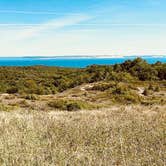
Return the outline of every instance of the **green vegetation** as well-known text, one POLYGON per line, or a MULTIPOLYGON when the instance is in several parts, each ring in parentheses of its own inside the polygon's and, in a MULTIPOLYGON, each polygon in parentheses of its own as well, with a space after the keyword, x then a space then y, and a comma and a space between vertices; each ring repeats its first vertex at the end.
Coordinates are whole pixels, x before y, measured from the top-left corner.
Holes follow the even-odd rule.
POLYGON ((48 103, 48 106, 52 107, 52 108, 60 110, 75 111, 86 109, 88 110, 94 108, 96 108, 91 104, 90 104, 87 102, 86 102, 79 100, 63 100, 65 99, 61 100, 63 99, 59 100, 61 99, 53 101, 52 101, 48 103))
POLYGON ((143 95, 148 96, 149 94, 149 90, 147 88, 143 91, 143 95))
MULTIPOLYGON (((54 94, 58 92, 62 92, 68 89, 75 87, 84 83, 89 83, 101 81, 112 81, 121 82, 144 81, 161 81, 166 80, 166 64, 158 62, 155 64, 149 64, 145 61, 140 58, 133 60, 134 61, 129 60, 123 63, 110 66, 105 66, 93 65, 83 69, 62 68, 54 67, 46 67, 42 66, 26 67, 0 67, 0 93, 20 93, 44 95, 49 94, 54 94)), ((107 89, 107 86, 102 90, 107 89)))
POLYGON ((105 91, 115 86, 117 84, 114 82, 108 82, 110 83, 106 82, 103 82, 99 83, 93 86, 90 90, 104 91, 105 91))
POLYGON ((0 112, 9 112, 14 110, 14 106, 10 106, 2 103, 0 103, 0 112))
POLYGON ((89 94, 92 93, 96 93, 96 95, 94 97, 96 103, 101 103, 103 102, 106 107, 106 105, 109 107, 111 103, 112 104, 124 105, 129 104, 141 104, 146 105, 151 104, 149 105, 156 104, 162 104, 166 103, 165 94, 165 87, 164 82, 154 82, 150 81, 151 84, 150 85, 148 80, 148 82, 141 82, 143 81, 135 82, 117 82, 111 81, 109 82, 100 82, 95 84, 92 88, 88 89, 89 94), (106 103, 106 102, 108 103, 107 105, 106 103))
POLYGON ((118 84, 116 84, 114 88, 111 91, 110 96, 112 96, 114 102, 125 104, 138 103, 141 101, 141 97, 134 91, 128 86, 124 84, 120 83, 118 84))
POLYGON ((39 99, 37 95, 33 94, 30 94, 23 96, 25 99, 30 100, 38 100, 39 99))

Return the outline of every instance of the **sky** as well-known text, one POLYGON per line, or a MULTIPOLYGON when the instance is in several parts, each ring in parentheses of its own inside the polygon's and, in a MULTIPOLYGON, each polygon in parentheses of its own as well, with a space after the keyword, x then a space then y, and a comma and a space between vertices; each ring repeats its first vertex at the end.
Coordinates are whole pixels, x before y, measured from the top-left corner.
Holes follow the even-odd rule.
POLYGON ((0 56, 6 57, 9 56, 49 56, 72 55, 97 55, 101 56, 120 55, 166 55, 166 49, 165 45, 166 41, 166 0, 0 0, 0 56))

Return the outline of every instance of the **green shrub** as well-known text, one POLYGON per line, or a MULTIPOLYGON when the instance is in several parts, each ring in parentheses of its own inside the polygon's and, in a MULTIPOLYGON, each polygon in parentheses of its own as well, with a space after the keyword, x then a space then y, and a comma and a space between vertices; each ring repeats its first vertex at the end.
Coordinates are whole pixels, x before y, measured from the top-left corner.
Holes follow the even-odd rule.
POLYGON ((108 79, 112 80, 120 82, 120 81, 123 82, 130 82, 135 80, 135 78, 129 73, 122 71, 118 73, 116 72, 114 72, 110 73, 110 78, 108 79))
POLYGON ((115 101, 113 102, 125 104, 140 103, 141 101, 141 97, 135 93, 130 91, 128 92, 126 92, 122 94, 116 94, 112 96, 112 99, 115 101))
POLYGON ((55 100, 48 103, 48 107, 49 106, 56 109, 62 110, 66 110, 66 107, 67 101, 58 99, 59 100, 55 100))
POLYGON ((18 105, 21 107, 26 108, 30 107, 31 106, 26 100, 23 100, 19 101, 18 105))
POLYGON ((111 100, 116 103, 128 104, 135 103, 139 103, 141 100, 141 98, 133 88, 134 87, 121 83, 117 84, 113 87, 115 88, 109 89, 111 90, 107 92, 108 96, 110 99, 111 100))
POLYGON ((77 102, 72 102, 68 103, 66 107, 67 111, 77 111, 82 109, 80 104, 77 102))
POLYGON ((116 85, 112 91, 113 94, 120 94, 118 95, 123 94, 124 94, 128 91, 130 90, 125 84, 119 83, 120 84, 116 84, 116 85))
POLYGON ((31 89, 35 89, 37 86, 36 82, 33 80, 26 80, 24 84, 25 84, 26 87, 31 89))
POLYGON ((16 87, 12 87, 8 89, 7 90, 6 92, 10 94, 13 94, 18 93, 18 88, 16 87))
POLYGON ((57 99, 59 100, 52 101, 48 103, 48 107, 49 106, 55 109, 70 111, 76 111, 84 109, 89 109, 87 110, 94 108, 94 106, 86 102, 79 100, 69 100, 57 99))
POLYGON ((152 84, 150 84, 148 88, 148 90, 154 90, 154 88, 152 84))
POLYGON ((144 91, 143 90, 143 95, 148 96, 149 95, 149 91, 146 87, 144 91))
POLYGON ((116 83, 100 83, 95 85, 89 90, 91 90, 104 91, 116 85, 114 84, 116 83))
POLYGON ((29 94, 24 97, 24 98, 28 100, 38 100, 40 98, 35 94, 29 94))
POLYGON ((7 105, 0 103, 0 111, 8 112, 13 110, 14 107, 12 106, 7 105))
POLYGON ((155 92, 159 92, 160 91, 160 87, 158 86, 157 85, 154 89, 155 92))

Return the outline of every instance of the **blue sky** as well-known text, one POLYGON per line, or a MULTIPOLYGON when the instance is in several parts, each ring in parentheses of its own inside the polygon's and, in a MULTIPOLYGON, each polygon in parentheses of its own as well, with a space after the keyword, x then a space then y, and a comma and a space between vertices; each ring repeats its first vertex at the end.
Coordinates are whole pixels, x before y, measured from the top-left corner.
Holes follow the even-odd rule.
POLYGON ((42 56, 65 55, 134 55, 152 55, 166 55, 166 49, 165 45, 166 41, 166 0, 46 0, 35 1, 33 0, 0 0, 0 56, 27 56, 38 55, 42 56))

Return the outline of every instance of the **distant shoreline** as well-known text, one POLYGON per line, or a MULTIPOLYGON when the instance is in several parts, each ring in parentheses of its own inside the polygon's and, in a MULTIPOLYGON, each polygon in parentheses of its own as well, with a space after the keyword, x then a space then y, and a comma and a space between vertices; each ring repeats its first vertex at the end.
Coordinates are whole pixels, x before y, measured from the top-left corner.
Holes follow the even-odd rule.
POLYGON ((138 57, 145 58, 166 58, 166 55, 63 55, 47 56, 42 56, 38 55, 40 56, 0 56, 0 58, 40 58, 44 59, 53 58, 103 58, 101 59, 106 58, 106 59, 113 58, 134 58, 138 57))

